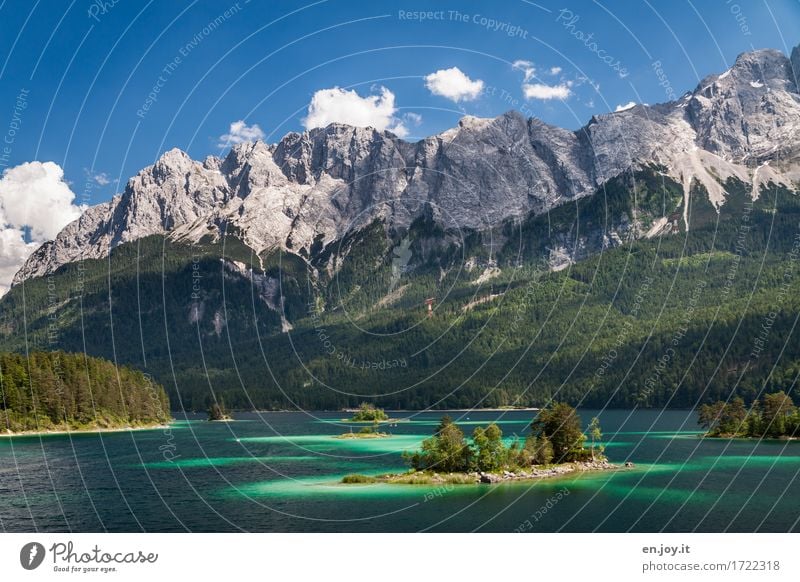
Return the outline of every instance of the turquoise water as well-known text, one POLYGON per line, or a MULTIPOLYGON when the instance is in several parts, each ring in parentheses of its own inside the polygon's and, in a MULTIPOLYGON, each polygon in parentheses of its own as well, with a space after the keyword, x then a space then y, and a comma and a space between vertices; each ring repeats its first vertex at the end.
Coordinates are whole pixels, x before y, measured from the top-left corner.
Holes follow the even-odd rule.
MULTIPOLYGON (((5 531, 534 531, 797 531, 800 518, 800 443, 700 440, 694 414, 683 411, 606 411, 600 414, 608 456, 615 462, 634 461, 634 469, 530 482, 453 486, 343 485, 337 482, 347 473, 376 474, 404 469, 401 452, 416 449, 437 424, 440 413, 392 413, 399 422, 381 426, 392 438, 368 440, 344 440, 331 438, 354 427, 352 423, 341 423, 342 413, 284 413, 240 414, 234 423, 211 423, 191 418, 175 423, 170 429, 116 433, 13 437, 0 439, 0 528, 5 531)), ((475 425, 498 421, 507 438, 523 437, 532 415, 531 411, 450 413, 469 433, 475 425)), ((598 412, 580 411, 586 421, 598 412)))

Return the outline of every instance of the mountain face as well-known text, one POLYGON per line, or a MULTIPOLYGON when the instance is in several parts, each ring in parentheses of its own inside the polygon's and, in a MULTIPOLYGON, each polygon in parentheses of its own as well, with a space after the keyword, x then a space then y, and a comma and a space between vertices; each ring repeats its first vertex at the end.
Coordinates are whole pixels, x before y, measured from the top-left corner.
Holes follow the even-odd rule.
MULTIPOLYGON (((688 226, 689 195, 695 185, 703 186, 711 204, 718 209, 727 201, 726 182, 730 177, 749 186, 754 199, 768 183, 793 188, 800 178, 800 97, 797 80, 800 60, 800 46, 788 57, 771 49, 742 54, 728 71, 705 78, 695 90, 672 102, 651 106, 639 105, 617 113, 595 116, 577 132, 561 129, 512 111, 494 119, 463 118, 457 127, 415 143, 406 142, 389 133, 337 124, 300 133, 290 133, 276 144, 246 143, 234 146, 226 157, 195 161, 175 148, 129 180, 123 192, 108 202, 91 208, 49 242, 38 248, 15 277, 14 283, 47 274, 75 260, 106 257, 114 247, 152 235, 167 235, 174 241, 194 243, 233 234, 260 255, 277 248, 310 260, 318 251, 379 219, 391 232, 402 232, 423 216, 450 232, 492 230, 510 219, 542 214, 592 194, 620 175, 653 166, 683 187, 683 228, 688 226)), ((643 228, 621 227, 633 237, 659 234, 674 227, 674 208, 666 208, 643 228)), ((575 260, 569 253, 550 261, 553 269, 575 260)), ((614 237, 600 244, 615 245, 614 237)))
POLYGON ((338 125, 285 136, 278 144, 248 143, 235 146, 225 157, 196 161, 174 149, 130 179, 121 195, 90 209, 32 255, 0 303, 0 349, 21 352, 32 348, 83 352, 143 369, 165 386, 175 409, 203 410, 219 398, 239 409, 340 409, 372 398, 383 407, 407 409, 545 404, 553 395, 580 406, 692 406, 737 394, 752 402, 763 388, 789 391, 800 370, 796 317, 800 310, 800 285, 795 258, 800 250, 800 96, 795 73, 800 67, 800 46, 789 58, 769 49, 741 55, 727 72, 709 76, 677 101, 597 116, 573 132, 510 112, 495 119, 463 118, 456 128, 412 144, 389 133, 338 125))

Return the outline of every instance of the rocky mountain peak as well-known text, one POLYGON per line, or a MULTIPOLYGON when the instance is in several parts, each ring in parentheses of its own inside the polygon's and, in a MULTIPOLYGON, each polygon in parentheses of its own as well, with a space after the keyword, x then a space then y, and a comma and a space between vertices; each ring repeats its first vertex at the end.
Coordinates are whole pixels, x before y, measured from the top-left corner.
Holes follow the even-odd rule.
MULTIPOLYGON (((164 153, 155 163, 152 167, 151 174, 160 184, 168 180, 173 176, 186 174, 196 162, 189 157, 185 152, 177 148, 174 148, 164 153)), ((147 170, 146 169, 139 173, 140 175, 147 170)))
POLYGON ((274 147, 261 141, 251 142, 247 142, 234 145, 228 154, 219 165, 219 171, 227 182, 231 197, 245 198, 257 189, 283 185, 288 181, 281 168, 274 162, 274 147))
POLYGON ((739 55, 732 66, 721 74, 713 74, 706 77, 700 82, 694 91, 692 95, 710 99, 740 96, 751 101, 758 100, 760 96, 773 90, 797 93, 797 89, 790 59, 779 51, 771 49, 763 49, 739 55), (760 93, 753 89, 764 89, 760 93))
POLYGON ((784 82, 791 77, 789 69, 790 61, 782 52, 772 49, 762 49, 754 51, 743 53, 738 56, 732 68, 735 77, 749 81, 777 81, 784 82))
POLYGON ((798 121, 800 117, 800 102, 790 60, 780 52, 772 49, 766 49, 741 54, 731 68, 721 74, 708 76, 701 82, 690 97, 687 110, 691 122, 697 132, 699 146, 728 160, 758 163, 770 157, 782 143, 797 142, 798 121))

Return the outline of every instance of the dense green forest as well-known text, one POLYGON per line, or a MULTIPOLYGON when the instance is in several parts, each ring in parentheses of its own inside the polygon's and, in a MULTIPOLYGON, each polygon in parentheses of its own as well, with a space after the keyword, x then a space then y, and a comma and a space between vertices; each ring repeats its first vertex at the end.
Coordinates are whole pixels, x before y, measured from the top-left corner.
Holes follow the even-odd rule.
POLYGON ((39 431, 64 429, 75 430, 95 428, 137 427, 170 421, 169 404, 165 391, 142 373, 127 367, 118 367, 108 361, 83 355, 60 352, 33 352, 26 356, 9 353, 0 353, 0 432, 39 431))
POLYGON ((154 236, 116 248, 110 258, 65 266, 52 276, 34 279, 16 287, 0 301, 0 348, 16 351, 38 348, 85 352, 129 364, 152 375, 166 387, 174 409, 203 410, 221 399, 232 409, 341 409, 367 400, 384 408, 540 406, 553 399, 581 405, 690 407, 739 395, 749 404, 763 392, 790 391, 800 368, 800 346, 795 325, 800 311, 800 198, 786 189, 765 188, 753 203, 748 185, 729 180, 727 202, 717 212, 702 190, 693 190, 690 207, 684 209, 680 186, 663 177, 656 169, 611 181, 596 195, 488 232, 447 232, 426 215, 402 232, 379 222, 327 246, 319 245, 310 256, 279 252, 259 257, 230 232, 218 242, 188 245, 154 236), (578 261, 555 273, 546 264, 554 248, 571 248, 578 261), (641 236, 658 216, 669 217, 674 231, 650 238, 641 236), (425 299, 434 298, 432 315, 428 316, 425 299), (636 220, 639 236, 630 234, 636 220))

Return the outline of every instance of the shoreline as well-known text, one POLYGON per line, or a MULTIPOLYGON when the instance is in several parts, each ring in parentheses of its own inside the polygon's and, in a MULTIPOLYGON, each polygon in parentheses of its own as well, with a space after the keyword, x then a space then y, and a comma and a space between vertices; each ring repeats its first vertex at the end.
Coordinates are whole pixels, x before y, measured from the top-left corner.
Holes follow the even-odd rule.
POLYGON ((566 476, 578 473, 582 473, 623 470, 634 467, 633 463, 620 465, 605 461, 589 461, 566 463, 544 467, 535 467, 529 471, 522 471, 514 472, 506 470, 499 472, 442 473, 422 471, 414 471, 403 473, 386 474, 373 476, 354 474, 345 476, 340 483, 344 485, 394 484, 401 485, 454 485, 493 484, 506 482, 535 481, 566 476))
POLYGON ((401 422, 408 422, 407 419, 390 418, 383 420, 373 421, 375 420, 355 420, 351 419, 341 419, 334 421, 337 422, 353 424, 372 424, 376 423, 381 424, 395 424, 401 422))
MULTIPOLYGON (((502 412, 525 411, 537 411, 541 409, 534 407, 525 407, 519 408, 513 407, 505 408, 501 407, 499 408, 457 408, 435 409, 383 409, 388 412, 413 413, 427 413, 456 412, 502 412)), ((357 409, 346 409, 336 412, 357 413, 357 409)), ((320 412, 333 412, 331 411, 317 411, 320 412)))
POLYGON ((342 440, 373 440, 378 439, 391 438, 392 435, 385 433, 341 433, 343 434, 331 436, 332 438, 342 440))
POLYGON ((520 408, 514 407, 506 408, 500 407, 502 408, 465 408, 443 409, 416 411, 403 411, 406 412, 476 412, 495 412, 538 411, 541 409, 534 407, 526 407, 520 408))
MULTIPOLYGON (((541 408, 533 407, 526 407, 522 408, 458 408, 436 409, 383 409, 388 412, 401 413, 437 413, 460 412, 510 412, 519 411, 524 412, 539 411, 541 408)), ((233 409, 232 413, 341 413, 354 413, 358 409, 310 409, 306 410, 290 409, 269 410, 265 409, 233 409)), ((189 414, 203 414, 202 410, 189 414)), ((174 412, 178 414, 184 414, 179 410, 174 412)))
POLYGON ((94 434, 109 433, 128 432, 150 430, 161 430, 170 428, 172 423, 168 424, 160 424, 144 426, 133 426, 106 428, 96 427, 70 430, 66 429, 38 430, 15 432, 4 430, 0 433, 0 438, 28 437, 29 436, 51 436, 81 434, 94 434))
POLYGON ((702 434, 697 437, 701 439, 724 440, 737 440, 765 442, 787 442, 800 441, 800 436, 763 437, 745 436, 719 435, 714 435, 702 434))

